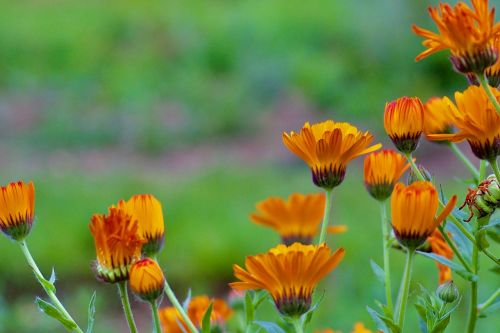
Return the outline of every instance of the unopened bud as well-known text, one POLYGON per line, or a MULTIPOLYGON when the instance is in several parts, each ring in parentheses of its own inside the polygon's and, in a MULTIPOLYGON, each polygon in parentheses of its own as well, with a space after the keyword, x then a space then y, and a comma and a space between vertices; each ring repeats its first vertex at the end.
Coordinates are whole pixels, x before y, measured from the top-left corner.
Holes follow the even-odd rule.
POLYGON ((446 303, 451 303, 455 301, 459 296, 459 292, 453 281, 447 281, 439 286, 436 291, 436 293, 441 300, 446 303))

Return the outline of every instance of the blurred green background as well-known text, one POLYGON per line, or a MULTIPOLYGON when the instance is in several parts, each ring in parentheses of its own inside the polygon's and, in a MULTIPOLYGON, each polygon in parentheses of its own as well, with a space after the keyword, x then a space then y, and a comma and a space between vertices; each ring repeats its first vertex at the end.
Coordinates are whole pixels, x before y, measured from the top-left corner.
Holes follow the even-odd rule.
MULTIPOLYGON (((126 1, 34 1, 0 2, 0 177, 2 185, 18 179, 35 181, 37 221, 27 242, 45 274, 56 268, 58 292, 80 324, 86 322, 86 306, 93 290, 97 290, 96 332, 126 332, 115 287, 97 282, 89 268, 95 257, 93 241, 87 227, 91 214, 105 212, 109 205, 137 193, 154 193, 163 203, 167 228, 166 245, 160 259, 169 280, 182 299, 190 287, 195 294, 227 295, 233 263, 243 263, 245 256, 265 251, 276 244, 279 238, 270 231, 250 223, 248 218, 256 202, 272 195, 288 196, 291 192, 315 192, 307 168, 281 145, 281 131, 298 130, 304 122, 328 119, 347 121, 376 134, 377 140, 390 146, 383 132, 382 117, 385 102, 407 94, 425 99, 465 88, 466 81, 452 71, 444 52, 416 64, 413 57, 421 51, 420 40, 410 31, 411 23, 432 27, 425 11, 429 1, 316 1, 312 3, 293 1, 126 1)), ((378 206, 363 189, 360 159, 351 164, 344 184, 335 190, 333 222, 349 225, 349 233, 333 238, 331 246, 344 246, 348 254, 335 272, 319 287, 326 290, 325 299, 308 329, 331 327, 348 333, 356 320, 375 328, 364 307, 383 297, 383 290, 370 270, 369 259, 381 262, 378 206)), ((33 296, 42 294, 15 243, 2 238, 0 248, 0 332, 64 332, 59 325, 37 313, 33 296)), ((435 174, 447 194, 458 193, 462 200, 466 186, 457 178, 467 177, 466 170, 441 146, 423 143, 416 156, 435 174)), ((416 261, 415 279, 431 290, 438 285, 435 264, 420 256, 416 261)), ((490 263, 484 259, 479 294, 482 301, 495 289, 498 278, 487 271, 490 263)), ((141 330, 149 329, 149 311, 143 304, 133 302, 141 330)), ((467 299, 452 319, 450 333, 463 329, 467 299)), ((479 321, 478 332, 493 332, 500 323, 498 316, 479 321)), ((394 290, 402 274, 403 254, 393 254, 394 290)), ((417 332, 415 310, 410 306, 409 322, 410 332, 417 332)), ((266 318, 274 312, 269 305, 260 312, 266 318)), ((467 286, 460 277, 456 278, 462 292, 467 286)))

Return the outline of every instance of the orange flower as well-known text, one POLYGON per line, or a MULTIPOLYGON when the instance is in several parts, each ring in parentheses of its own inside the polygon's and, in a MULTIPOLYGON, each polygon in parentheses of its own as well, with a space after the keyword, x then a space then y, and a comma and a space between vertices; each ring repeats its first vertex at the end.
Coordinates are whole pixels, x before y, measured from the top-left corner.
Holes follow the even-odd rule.
POLYGON ((386 103, 384 115, 384 127, 386 132, 393 142, 398 150, 404 153, 412 153, 417 147, 420 136, 424 129, 424 106, 418 97, 402 97, 394 101, 386 103))
POLYGON ((235 277, 242 281, 230 283, 231 287, 237 290, 250 290, 265 289, 270 293, 278 309, 283 315, 292 316, 299 316, 308 311, 311 305, 312 294, 318 282, 337 266, 344 256, 344 249, 340 248, 333 253, 325 243, 318 246, 295 243, 291 246, 279 245, 266 253, 247 257, 245 262, 246 270, 237 265, 233 266, 235 277))
POLYGON ((27 184, 22 181, 15 182, 1 187, 0 198, 0 229, 9 237, 17 241, 22 241, 30 232, 34 219, 34 185, 31 181, 27 184))
POLYGON ((165 307, 158 310, 158 312, 162 328, 165 333, 180 333, 191 332, 180 314, 175 307, 165 307))
MULTIPOLYGON (((451 260, 453 258, 454 254, 452 250, 448 244, 443 237, 440 231, 436 229, 428 238, 429 243, 431 248, 431 251, 437 255, 439 255, 451 260)), ((439 270, 439 283, 440 285, 448 281, 452 280, 451 269, 447 266, 440 263, 436 261, 437 266, 439 270)))
POLYGON ((286 201, 277 197, 270 197, 263 201, 257 203, 257 212, 250 215, 250 219, 255 223, 270 227, 277 231, 280 235, 284 244, 289 245, 298 242, 305 244, 311 244, 313 237, 317 234, 324 214, 325 198, 324 194, 309 194, 305 195, 298 193, 292 193, 286 201))
POLYGON ((374 151, 380 148, 380 144, 369 146, 373 139, 373 135, 368 132, 362 133, 355 127, 348 123, 340 123, 329 120, 327 121, 311 125, 307 121, 300 132, 283 133, 283 142, 286 147, 307 163, 311 170, 314 184, 325 189, 331 189, 339 185, 343 180, 345 175, 347 164, 353 159, 364 154, 374 151))
POLYGON ((160 267, 157 262, 149 258, 145 258, 134 263, 131 268, 129 282, 131 290, 142 299, 148 301, 152 302, 159 298, 162 294, 165 286, 165 280, 162 269, 160 267))
POLYGON ((313 333, 342 333, 339 331, 335 331, 332 329, 324 329, 322 330, 317 330, 313 333))
MULTIPOLYGON (((489 85, 499 88, 500 86, 500 57, 499 57, 495 64, 491 66, 486 69, 485 73, 488 79, 489 85)), ((495 43, 495 47, 498 53, 499 51, 500 53, 500 36, 496 38, 495 43)))
POLYGON ((457 197, 453 196, 441 213, 437 218, 435 217, 439 204, 438 195, 437 191, 431 182, 425 181, 417 181, 407 186, 402 183, 396 184, 391 198, 392 220, 393 229, 397 239, 405 247, 414 249, 423 244, 427 238, 431 235, 439 224, 449 215, 456 203, 457 197))
POLYGON ((405 157, 391 150, 384 150, 372 153, 366 156, 364 162, 364 183, 368 191, 375 199, 383 201, 390 197, 395 184, 403 174, 410 166, 407 162, 405 157))
POLYGON ((440 98, 438 97, 434 97, 429 99, 425 105, 424 118, 424 132, 427 138, 431 134, 447 134, 452 133, 453 123, 453 115, 456 110, 456 107, 451 100, 447 97, 440 98))
POLYGON ((118 207, 110 206, 108 215, 102 214, 95 214, 92 218, 89 227, 94 238, 97 257, 95 269, 97 277, 106 282, 113 283, 126 280, 128 279, 131 265, 140 258, 141 252, 141 248, 145 241, 140 237, 138 223, 122 208, 123 204, 119 202, 118 207))
POLYGON ((487 0, 471 0, 473 9, 461 1, 453 7, 445 3, 440 4, 439 8, 429 7, 429 12, 437 27, 439 34, 421 28, 414 25, 413 29, 416 34, 424 38, 423 44, 427 49, 416 57, 417 61, 433 53, 446 49, 450 49, 451 53, 450 59, 455 69, 462 73, 468 73, 473 72, 482 75, 484 70, 495 63, 498 57, 498 51, 494 46, 494 38, 500 34, 500 23, 494 23, 494 7, 490 11, 487 0))
MULTIPOLYGON (((463 93, 455 92, 455 99, 458 107, 453 110, 453 123, 460 131, 454 134, 435 134, 427 136, 431 140, 448 140, 454 142, 459 142, 465 139, 468 141, 474 154, 480 159, 491 161, 495 159, 500 153, 500 117, 495 108, 482 88, 474 86, 470 86, 463 93)), ((500 101, 500 91, 493 89, 494 96, 500 101)))
POLYGON ((354 326, 353 331, 350 333, 372 333, 372 331, 367 329, 361 322, 357 322, 354 326))
POLYGON ((127 202, 123 204, 128 213, 138 220, 141 235, 146 241, 142 248, 142 252, 148 256, 152 257, 159 253, 163 246, 164 242, 164 236, 165 228, 161 203, 152 195, 146 194, 132 196, 127 202))

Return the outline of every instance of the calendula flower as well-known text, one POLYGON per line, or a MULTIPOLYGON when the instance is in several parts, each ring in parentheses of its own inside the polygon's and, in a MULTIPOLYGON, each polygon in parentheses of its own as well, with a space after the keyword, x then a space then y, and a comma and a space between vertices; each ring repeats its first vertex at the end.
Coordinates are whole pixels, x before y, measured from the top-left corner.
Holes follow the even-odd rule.
POLYGON ((500 31, 500 23, 494 23, 494 7, 490 11, 487 0, 471 0, 473 8, 460 1, 453 7, 446 3, 441 3, 439 8, 429 7, 429 12, 438 29, 438 34, 414 25, 413 29, 416 34, 424 38, 423 44, 427 49, 416 57, 417 61, 441 50, 449 49, 451 53, 450 59, 455 69, 462 73, 468 73, 473 72, 481 75, 486 68, 494 64, 498 58, 498 51, 494 46, 495 37, 499 35, 500 31))
MULTIPOLYGON (((324 214, 325 202, 325 198, 324 194, 306 194, 294 193, 289 196, 287 200, 277 197, 270 197, 258 203, 256 207, 258 211, 250 215, 250 219, 255 223, 270 227, 279 233, 284 244, 290 245, 295 242, 299 242, 303 244, 311 244, 313 238, 318 232, 324 214)), ((345 232, 345 226, 330 226, 329 232, 334 233, 345 232)))
POLYGON ((431 134, 447 134, 452 133, 453 127, 453 115, 456 110, 456 107, 452 101, 447 97, 440 98, 438 97, 433 97, 428 100, 425 105, 424 118, 424 132, 426 137, 431 134))
POLYGON ((401 245, 411 249, 415 249, 424 243, 427 238, 431 235, 439 224, 449 215, 456 203, 457 197, 453 196, 441 213, 437 218, 436 215, 439 204, 438 194, 433 184, 427 181, 417 181, 407 186, 402 183, 396 184, 391 198, 392 220, 392 224, 395 235, 401 245))
MULTIPOLYGON (((486 69, 485 73, 488 80, 489 85, 493 87, 499 88, 500 86, 500 57, 499 57, 494 65, 491 66, 486 69)), ((500 51, 500 36, 495 39, 495 48, 499 53, 500 51)))
POLYGON ((146 241, 142 248, 142 252, 148 256, 153 257, 162 250, 164 242, 164 236, 165 228, 161 204, 153 195, 147 194, 133 195, 124 205, 128 213, 133 216, 134 219, 137 219, 139 226, 141 235, 146 241))
POLYGON ((156 261, 149 258, 145 258, 134 263, 131 267, 130 271, 129 284, 132 291, 143 300, 151 302, 155 301, 162 295, 165 285, 165 278, 162 270, 156 261))
POLYGON ((182 317, 178 311, 175 307, 166 307, 159 309, 158 313, 163 331, 166 333, 181 333, 190 332, 189 328, 185 323, 182 317))
POLYGON ((378 152, 374 152, 366 156, 364 162, 364 180, 365 186, 372 197, 378 200, 383 201, 387 199, 391 194, 396 183, 402 175, 410 166, 407 162, 406 158, 394 151, 385 149, 378 152))
POLYGON ((241 281, 230 283, 231 287, 237 290, 253 290, 264 289, 268 291, 272 297, 279 312, 284 315, 292 317, 301 315, 310 310, 312 294, 318 282, 337 266, 344 254, 343 247, 332 253, 329 247, 325 244, 318 246, 295 243, 291 246, 279 245, 266 253, 247 257, 245 263, 246 270, 237 265, 233 265, 234 275, 241 281))
POLYGON ((94 239, 97 257, 97 261, 95 267, 96 276, 106 282, 113 283, 126 280, 128 279, 131 266, 135 261, 140 259, 141 252, 141 248, 145 241, 139 234, 139 229, 138 222, 122 208, 123 204, 119 203, 118 207, 110 206, 108 215, 102 214, 95 214, 91 219, 89 227, 94 239))
MULTIPOLYGON (((431 140, 448 140, 452 142, 459 142, 467 139, 474 154, 480 159, 491 161, 495 159, 500 153, 500 116, 482 88, 474 86, 471 86, 462 93, 456 91, 455 96, 457 107, 453 112, 453 122, 459 131, 454 134, 434 134, 427 136, 431 140)), ((500 101, 500 91, 493 89, 494 96, 500 101)))
POLYGON ((34 184, 30 182, 26 184, 22 180, 2 187, 1 186, 0 199, 0 229, 9 237, 17 241, 22 241, 30 232, 34 219, 34 184))
POLYGON ((284 145, 291 151, 307 163, 311 170, 313 182, 318 186, 327 189, 331 189, 339 185, 343 180, 345 175, 347 164, 353 159, 364 154, 374 151, 380 148, 380 144, 369 146, 373 139, 373 135, 368 132, 361 132, 355 127, 348 123, 329 120, 324 122, 311 125, 306 122, 300 132, 283 133, 282 137, 284 145))
POLYGON ((417 148, 420 137, 424 129, 424 107, 419 98, 402 97, 394 101, 386 103, 384 115, 384 125, 386 132, 393 142, 398 150, 404 153, 411 153, 417 148))
POLYGON ((372 331, 365 328, 364 324, 360 322, 356 322, 358 323, 355 323, 354 327, 351 333, 372 333, 372 331))
MULTIPOLYGON (((436 229, 427 239, 429 243, 431 250, 434 254, 442 256, 448 259, 453 259, 454 254, 452 250, 448 244, 443 237, 440 231, 436 229)), ((447 281, 453 280, 452 279, 451 269, 447 266, 436 261, 437 266, 439 271, 439 284, 443 284, 447 281)))

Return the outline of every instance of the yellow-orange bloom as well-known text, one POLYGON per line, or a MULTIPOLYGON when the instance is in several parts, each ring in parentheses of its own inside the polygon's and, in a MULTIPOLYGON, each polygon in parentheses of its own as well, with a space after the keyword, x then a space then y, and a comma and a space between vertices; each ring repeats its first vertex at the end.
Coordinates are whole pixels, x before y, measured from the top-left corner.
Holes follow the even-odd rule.
POLYGON ((289 316, 296 316, 301 315, 308 311, 311 305, 312 294, 319 281, 338 265, 344 254, 344 249, 340 248, 333 253, 325 243, 319 246, 296 243, 290 246, 279 245, 266 253, 247 257, 245 263, 246 270, 237 265, 233 266, 235 276, 241 282, 234 282, 229 285, 236 290, 250 290, 265 289, 270 293, 279 311, 283 314, 289 316))
POLYGON ((368 191, 375 199, 383 201, 387 199, 391 194, 396 183, 403 174, 410 166, 407 162, 406 158, 394 151, 385 149, 378 152, 374 152, 366 156, 364 160, 364 183, 368 191))
POLYGON ((282 137, 284 145, 291 151, 307 163, 311 170, 313 182, 318 186, 327 189, 331 189, 339 185, 343 180, 345 175, 347 164, 353 159, 364 154, 374 151, 380 148, 380 144, 369 146, 373 139, 373 135, 368 132, 360 132, 357 128, 346 122, 336 122, 329 120, 324 122, 311 125, 306 122, 300 132, 283 133, 282 137))
POLYGON ((145 258, 134 263, 130 270, 129 284, 132 291, 142 299, 151 302, 156 300, 162 295, 165 285, 165 280, 162 269, 160 267, 157 262, 149 258, 145 258))
POLYGON ((285 202, 282 198, 274 197, 270 197, 265 200, 258 203, 256 207, 258 211, 250 215, 250 219, 255 223, 270 227, 277 231, 280 235, 284 244, 290 245, 296 242, 300 242, 304 244, 310 244, 313 238, 317 233, 324 214, 325 202, 325 194, 309 194, 305 195, 298 193, 292 193, 285 202))
POLYGON ((467 4, 460 2, 453 7, 445 3, 441 3, 438 10, 438 8, 429 7, 429 12, 437 27, 440 34, 438 34, 414 25, 413 29, 416 34, 424 38, 423 44, 427 49, 416 57, 417 61, 429 55, 442 50, 449 49, 451 53, 450 61, 451 60, 455 69, 462 73, 468 73, 472 72, 482 74, 485 69, 495 63, 498 57, 498 51, 494 46, 494 38, 500 34, 500 23, 494 23, 494 7, 490 11, 488 4, 488 0, 471 0, 473 8, 470 8, 467 4))
MULTIPOLYGON (((500 55, 495 64, 491 66, 486 69, 485 73, 488 79, 489 85, 499 88, 500 86, 500 55)), ((499 53, 500 51, 500 36, 496 38, 495 43, 495 48, 499 53)))
POLYGON ((355 323, 353 330, 351 333, 372 333, 372 331, 367 329, 361 322, 356 322, 358 323, 355 323))
MULTIPOLYGON (((448 244, 443 237, 440 231, 436 229, 428 239, 432 252, 436 254, 444 257, 448 259, 453 259, 454 254, 452 250, 448 244)), ((448 281, 452 280, 452 276, 451 269, 447 266, 436 261, 437 266, 439 271, 439 283, 440 285, 448 281)))
POLYGON ((9 237, 15 240, 20 241, 24 239, 30 232, 34 219, 34 184, 30 182, 26 184, 22 180, 2 187, 1 186, 0 199, 0 229, 9 237))
POLYGON ((317 330, 313 333, 342 333, 339 331, 335 331, 332 329, 324 329, 322 330, 317 330))
POLYGON ((384 115, 384 127, 386 132, 393 142, 398 150, 404 153, 411 153, 416 149, 421 135, 424 129, 424 106, 418 97, 402 97, 397 100, 386 103, 384 115))
POLYGON ((447 97, 440 98, 438 97, 433 97, 428 100, 425 105, 424 118, 424 132, 426 136, 433 134, 447 134, 452 133, 453 125, 453 115, 456 110, 456 107, 452 101, 447 97))
POLYGON ((423 244, 427 238, 431 235, 439 224, 449 215, 456 203, 457 197, 453 196, 439 216, 436 218, 439 202, 437 191, 432 183, 427 181, 417 181, 407 186, 401 183, 396 184, 391 198, 392 220, 393 229, 397 239, 405 247, 414 249, 423 244))
POLYGON ((164 242, 164 238, 165 228, 161 203, 151 194, 133 195, 126 203, 123 203, 128 213, 134 217, 138 222, 141 236, 147 241, 142 248, 142 252, 148 256, 152 257, 159 253, 163 246, 164 242))
POLYGON ((129 276, 130 266, 141 257, 141 248, 145 240, 139 236, 139 229, 137 221, 122 208, 123 204, 119 203, 118 207, 113 206, 109 208, 109 215, 101 214, 95 214, 91 219, 89 227, 94 239, 97 258, 95 269, 96 276, 104 281, 111 283, 127 280, 129 276))
MULTIPOLYGON (((460 130, 454 134, 437 134, 427 136, 431 140, 448 140, 453 142, 468 141, 474 154, 480 159, 491 161, 495 159, 500 153, 500 116, 482 88, 474 86, 471 86, 462 93, 456 91, 455 96, 457 107, 453 112, 453 123, 460 130)), ((500 93, 497 89, 492 89, 497 100, 500 100, 500 93)))
POLYGON ((189 328, 178 311, 175 307, 165 307, 158 310, 160 321, 162 328, 165 333, 179 333, 190 332, 189 328), (182 324, 182 329, 181 327, 182 324))

